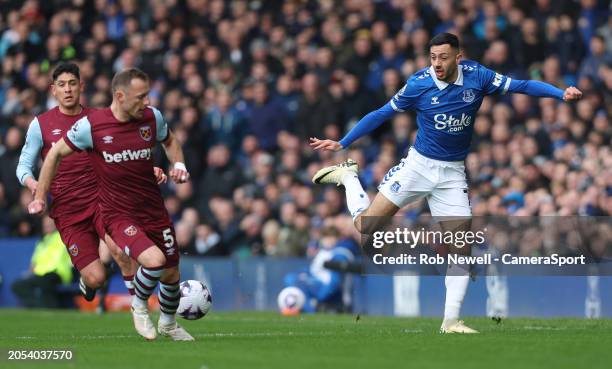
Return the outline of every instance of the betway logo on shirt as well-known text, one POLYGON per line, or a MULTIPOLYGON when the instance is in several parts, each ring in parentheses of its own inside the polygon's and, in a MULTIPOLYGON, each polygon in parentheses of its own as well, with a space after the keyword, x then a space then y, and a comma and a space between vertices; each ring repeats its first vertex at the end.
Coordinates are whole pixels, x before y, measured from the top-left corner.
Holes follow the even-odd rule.
POLYGON ((118 163, 126 161, 139 160, 143 159, 147 160, 151 159, 151 151, 150 147, 145 149, 137 150, 126 149, 119 153, 110 154, 105 151, 102 152, 105 162, 110 163, 118 163))
POLYGON ((453 115, 441 114, 437 114, 434 116, 435 126, 436 129, 441 130, 447 129, 448 132, 456 132, 463 131, 464 127, 468 127, 471 123, 472 116, 462 113, 460 118, 453 115))

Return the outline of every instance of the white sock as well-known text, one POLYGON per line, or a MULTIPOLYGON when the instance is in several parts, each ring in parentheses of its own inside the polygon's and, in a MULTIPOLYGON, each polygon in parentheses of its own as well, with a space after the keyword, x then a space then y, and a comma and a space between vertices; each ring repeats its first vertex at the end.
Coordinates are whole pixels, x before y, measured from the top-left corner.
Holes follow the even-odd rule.
POLYGON ((159 320, 160 324, 166 325, 170 325, 176 322, 175 314, 168 314, 161 311, 160 310, 160 315, 159 320))
POLYGON ((446 297, 444 315, 444 319, 458 319, 463 301, 466 293, 469 281, 469 266, 464 265, 450 264, 449 262, 445 279, 446 293, 446 297))
POLYGON ((368 195, 363 189, 359 180, 357 174, 351 173, 346 173, 342 179, 342 183, 345 188, 347 203, 348 208, 353 219, 354 220, 370 205, 370 201, 368 195))
POLYGON ((145 309, 146 310, 148 308, 147 301, 143 300, 138 297, 134 295, 132 298, 132 307, 137 310, 141 310, 145 309))

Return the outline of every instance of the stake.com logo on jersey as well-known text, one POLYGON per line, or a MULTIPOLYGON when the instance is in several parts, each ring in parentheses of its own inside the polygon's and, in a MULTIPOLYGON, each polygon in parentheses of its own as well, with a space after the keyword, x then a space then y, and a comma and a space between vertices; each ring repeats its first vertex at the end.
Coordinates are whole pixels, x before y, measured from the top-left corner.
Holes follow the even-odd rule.
POLYGON ((460 118, 453 115, 441 114, 436 114, 434 117, 435 124, 435 128, 439 130, 443 130, 448 128, 447 132, 456 132, 463 131, 464 127, 468 127, 471 123, 472 116, 462 113, 460 118))
POLYGON ((150 160, 152 151, 151 148, 146 148, 139 150, 134 150, 128 149, 121 152, 112 154, 105 151, 102 152, 105 162, 110 163, 119 163, 124 161, 139 160, 143 159, 146 160, 150 160))

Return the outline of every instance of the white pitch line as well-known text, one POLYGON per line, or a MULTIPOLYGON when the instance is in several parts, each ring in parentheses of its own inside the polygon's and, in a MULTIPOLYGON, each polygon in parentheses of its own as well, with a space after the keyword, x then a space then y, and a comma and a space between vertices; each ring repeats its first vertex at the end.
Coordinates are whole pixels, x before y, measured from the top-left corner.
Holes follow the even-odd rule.
MULTIPOLYGON (((322 319, 312 320, 304 319, 300 317, 296 319, 290 317, 286 317, 260 318, 254 318, 246 317, 236 318, 220 316, 211 316, 206 318, 206 320, 222 321, 229 322, 239 321, 242 322, 261 322, 268 323, 272 322, 289 323, 297 323, 320 324, 331 324, 336 325, 340 323, 344 323, 344 321, 340 321, 333 319, 322 319)), ((355 319, 353 318, 349 318, 350 320, 355 319)))
MULTIPOLYGON (((238 337, 236 338, 245 337, 268 337, 291 336, 299 337, 302 336, 329 336, 334 334, 330 332, 316 333, 297 332, 290 331, 286 332, 256 332, 250 333, 228 332, 205 333, 201 334, 193 334, 197 337, 238 337)), ((137 334, 132 335, 95 335, 71 336, 71 339, 97 340, 100 339, 124 339, 139 338, 137 334)), ((37 339, 36 337, 26 336, 20 336, 15 338, 24 340, 37 339)))
MULTIPOLYGON (((233 337, 237 338, 252 337, 309 337, 332 336, 339 333, 327 332, 306 332, 284 331, 278 331, 276 332, 217 332, 194 334, 195 337, 233 337)), ((138 338, 137 334, 132 335, 97 335, 71 336, 71 339, 93 340, 108 339, 127 339, 138 338)), ((423 333, 423 330, 419 329, 402 329, 401 333, 423 333)), ((27 336, 20 336, 15 339, 28 340, 37 339, 37 337, 27 336)), ((339 334, 352 334, 357 333, 350 331, 344 331, 339 334)), ((392 333, 390 332, 384 331, 378 333, 392 333)))
POLYGON ((196 334, 195 337, 246 337, 267 337, 290 336, 329 336, 334 334, 330 332, 315 333, 299 332, 287 331, 289 332, 255 332, 249 333, 227 332, 220 332, 212 333, 196 334))
POLYGON ((523 326, 522 329, 529 330, 550 330, 555 331, 566 330, 569 328, 565 327, 558 327, 538 326, 523 326))
POLYGON ((119 339, 128 338, 140 337, 136 334, 132 335, 101 335, 95 336, 91 335, 79 336, 72 336, 73 339, 105 339, 107 338, 114 339, 121 338, 119 339))

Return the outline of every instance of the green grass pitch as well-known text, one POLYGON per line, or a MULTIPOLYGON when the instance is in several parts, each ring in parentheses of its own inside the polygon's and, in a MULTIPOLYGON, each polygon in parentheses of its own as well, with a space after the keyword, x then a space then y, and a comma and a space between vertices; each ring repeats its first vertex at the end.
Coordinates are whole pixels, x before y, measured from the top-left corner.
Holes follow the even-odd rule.
POLYGON ((75 312, 50 311, 0 310, 0 368, 85 368, 92 369, 139 368, 154 369, 291 368, 321 369, 326 368, 450 368, 490 369, 509 368, 612 368, 612 320, 543 319, 507 319, 498 324, 486 318, 467 318, 466 322, 483 333, 476 335, 442 335, 437 333, 440 321, 436 318, 403 319, 399 318, 341 315, 317 315, 285 317, 269 312, 213 313, 199 321, 180 321, 196 337, 196 342, 173 342, 163 336, 152 342, 146 342, 135 333, 129 313, 115 313, 100 315, 75 312), (48 349, 73 349, 73 361, 7 361, 7 350, 48 349))

